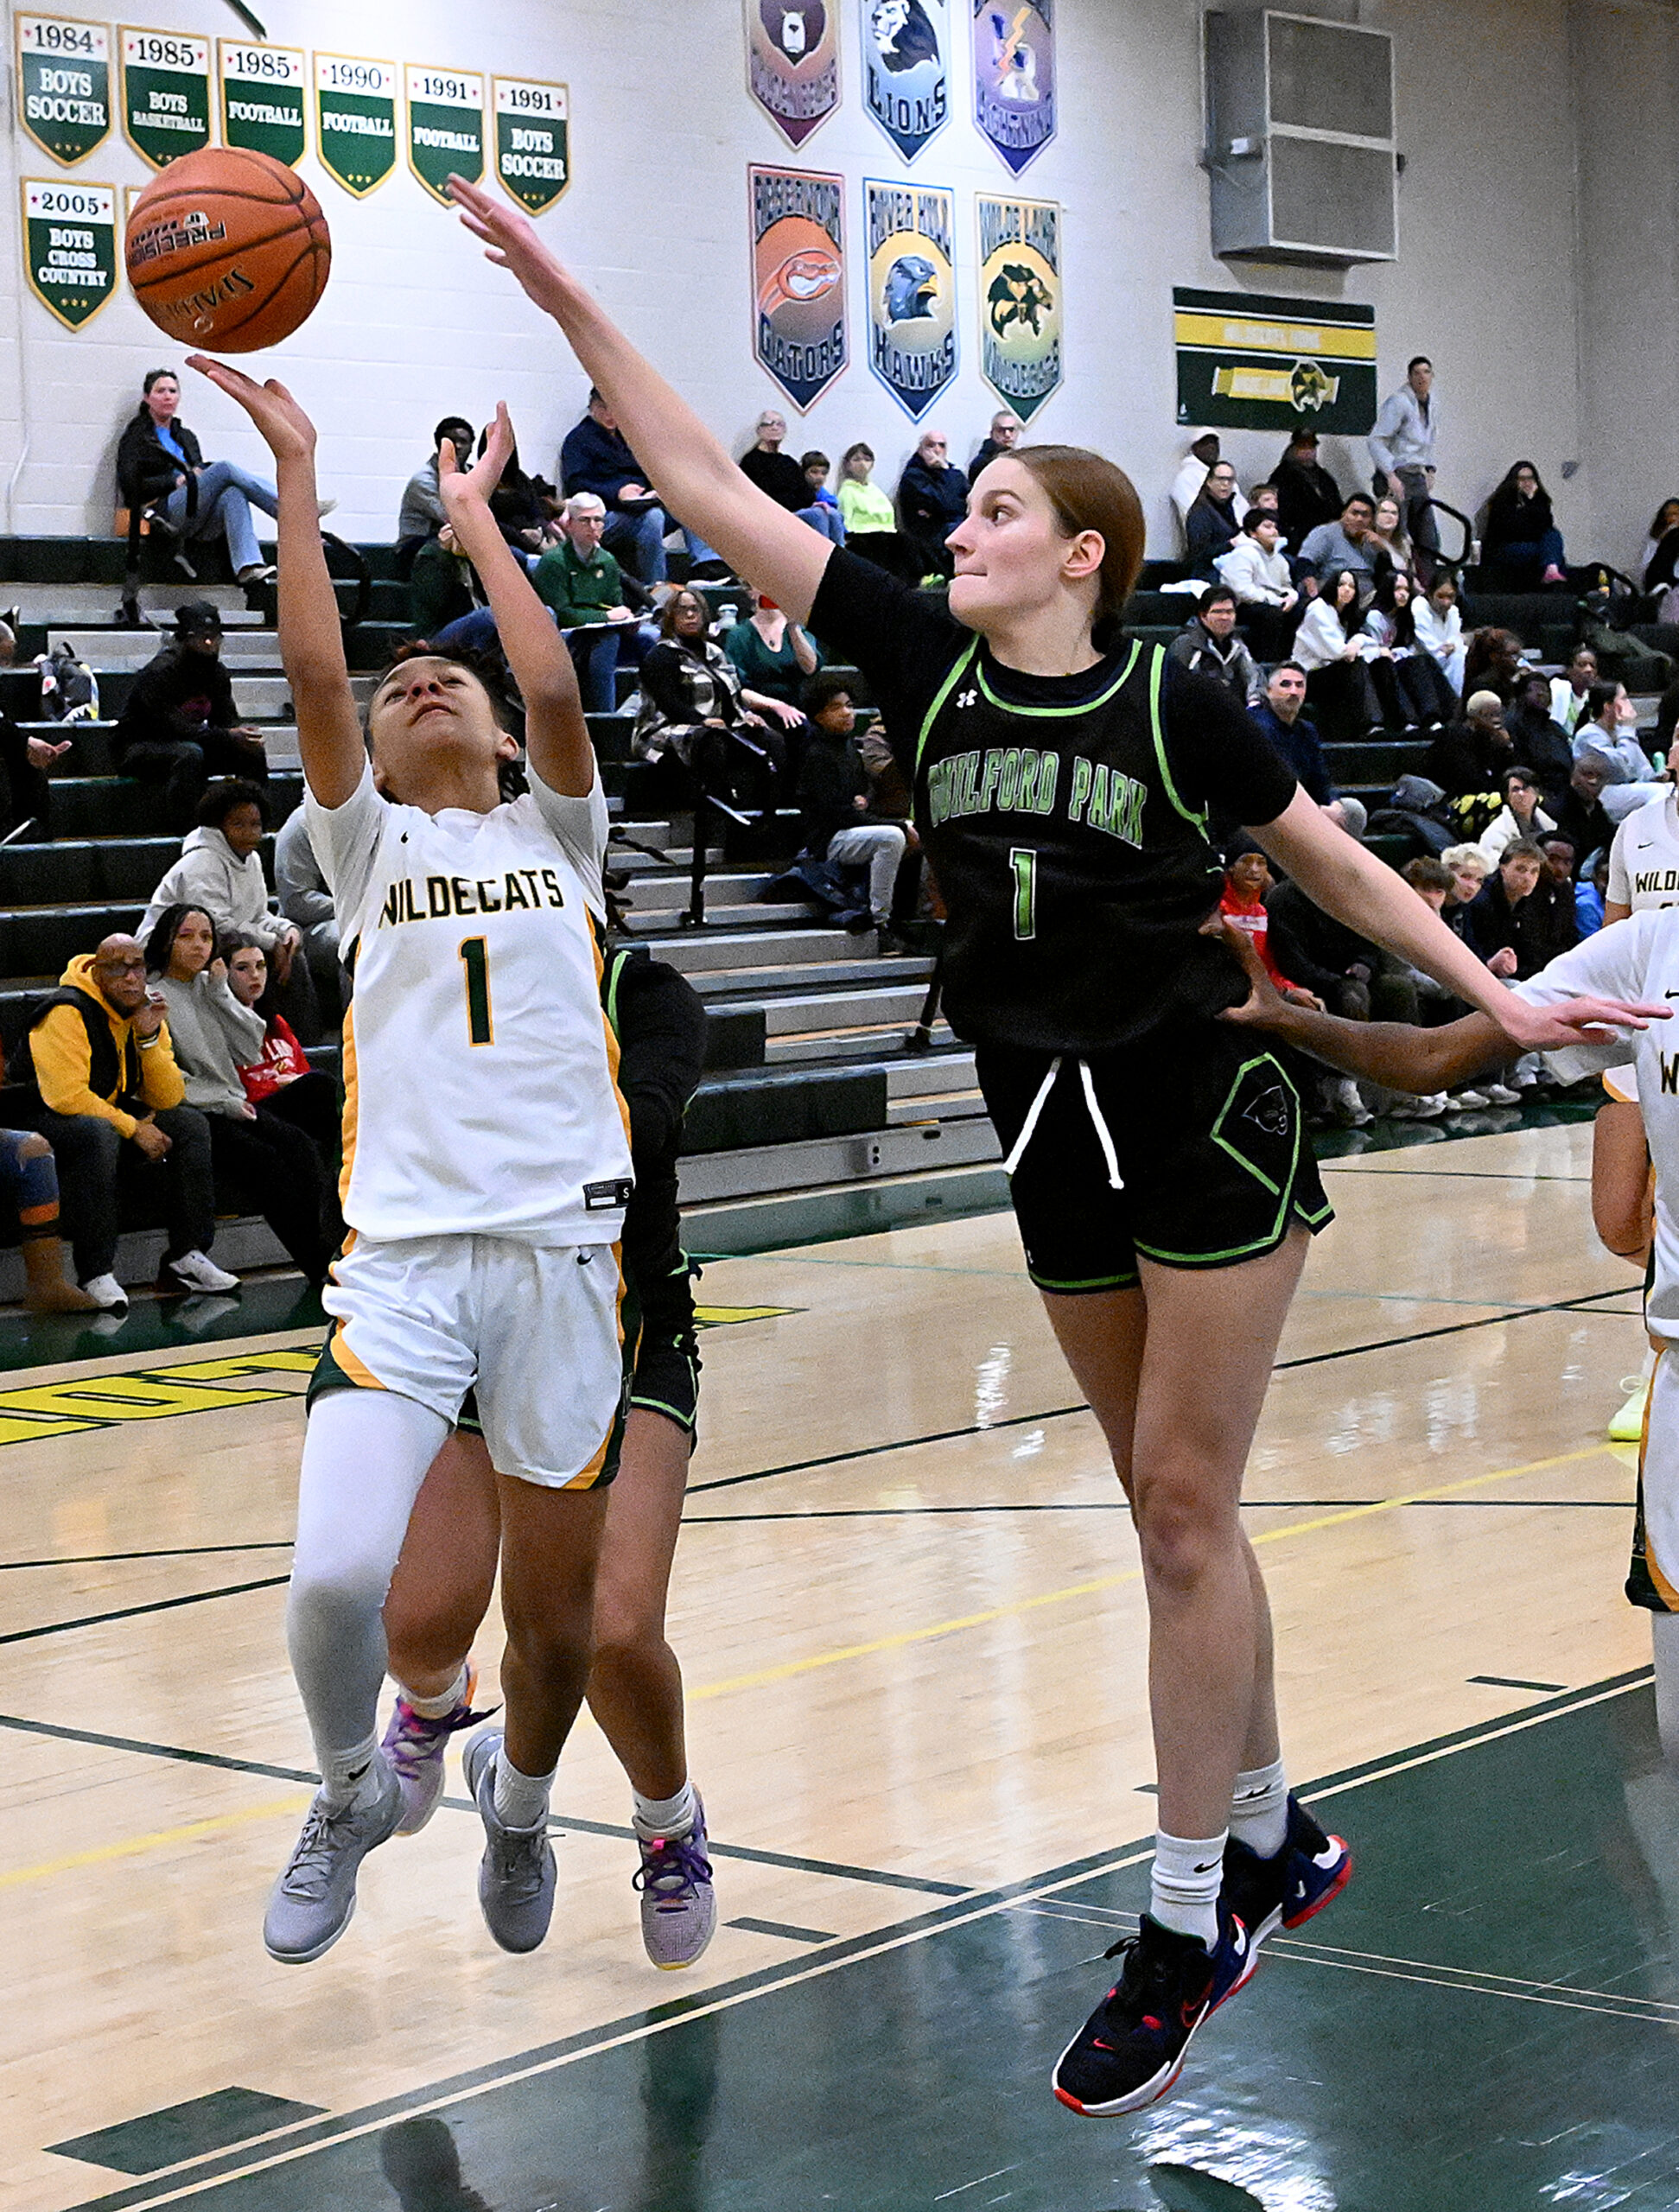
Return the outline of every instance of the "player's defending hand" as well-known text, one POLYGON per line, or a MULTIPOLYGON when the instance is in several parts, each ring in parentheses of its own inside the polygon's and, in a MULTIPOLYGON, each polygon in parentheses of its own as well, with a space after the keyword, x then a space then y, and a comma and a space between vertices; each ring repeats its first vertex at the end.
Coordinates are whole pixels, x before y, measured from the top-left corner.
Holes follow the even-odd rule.
POLYGON ((187 356, 188 365, 203 374, 245 410, 259 430, 277 461, 313 459, 316 442, 315 425, 287 388, 274 378, 261 385, 245 373, 209 357, 198 354, 187 356))
POLYGON ((1507 992, 1492 1014, 1500 1029, 1523 1052, 1551 1052, 1583 1044, 1606 1044, 1619 1033, 1644 1030, 1652 1022, 1671 1019, 1671 1006, 1583 996, 1545 1007, 1534 1006, 1507 992))
POLYGON ((534 303, 552 315, 575 281, 541 241, 529 219, 512 206, 455 174, 447 179, 448 193, 459 207, 464 226, 487 245, 487 258, 508 269, 534 303))
POLYGON ((1242 1004, 1224 1009, 1218 1018, 1228 1022, 1263 1028, 1275 1026, 1284 1012, 1285 1003, 1260 959, 1251 936, 1231 925, 1223 916, 1216 913, 1203 925, 1200 933, 1221 941, 1237 960, 1249 983, 1249 995, 1242 1004))
POLYGON ((469 469, 465 465, 468 456, 456 454, 452 442, 445 439, 440 446, 438 472, 439 493, 458 539, 463 531, 469 531, 474 521, 489 515, 489 503, 514 449, 515 441, 506 403, 499 402, 487 440, 485 452, 469 469))

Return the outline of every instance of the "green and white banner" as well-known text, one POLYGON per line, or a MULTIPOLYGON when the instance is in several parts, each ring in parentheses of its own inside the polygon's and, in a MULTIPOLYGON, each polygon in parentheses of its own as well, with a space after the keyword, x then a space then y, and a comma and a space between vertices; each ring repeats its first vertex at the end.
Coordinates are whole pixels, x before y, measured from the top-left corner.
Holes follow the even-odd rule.
POLYGON ((423 188, 445 206, 449 206, 445 181, 452 172, 476 183, 482 176, 484 162, 484 79, 478 73, 442 69, 410 63, 404 68, 408 121, 408 161, 423 188))
POLYGON ((160 169, 183 155, 196 151, 209 143, 211 126, 208 39, 124 25, 119 29, 123 129, 130 143, 149 164, 160 169))
POLYGON ((347 191, 356 197, 366 196, 390 175, 396 160, 396 70, 393 63, 316 52, 314 59, 317 156, 323 168, 347 191))
POLYGON ((1375 308, 1345 302, 1175 288, 1173 294, 1178 376, 1178 421, 1185 425, 1288 431, 1301 425, 1323 432, 1362 436, 1372 428, 1378 408, 1375 308))
POLYGON ((105 25, 48 16, 19 15, 16 18, 18 120, 39 148, 55 161, 71 167, 86 158, 108 135, 111 124, 109 60, 111 35, 105 25))
POLYGON ((75 331, 93 317, 112 296, 116 287, 115 189, 110 185, 27 179, 22 181, 28 282, 37 300, 67 328, 75 331))
POLYGON ((531 213, 538 215, 555 205, 569 184, 568 86, 543 81, 493 79, 496 175, 506 193, 531 213))
POLYGON ((293 166, 302 156, 306 140, 304 53, 300 49, 223 40, 219 42, 224 143, 260 152, 293 166))

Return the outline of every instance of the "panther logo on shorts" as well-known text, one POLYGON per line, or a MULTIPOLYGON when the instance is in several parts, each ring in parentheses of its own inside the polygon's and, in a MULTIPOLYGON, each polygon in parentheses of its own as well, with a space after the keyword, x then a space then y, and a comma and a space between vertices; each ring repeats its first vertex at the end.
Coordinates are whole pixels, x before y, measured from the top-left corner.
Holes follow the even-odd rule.
POLYGON ((1280 1138, 1287 1135, 1291 1126, 1288 1099, 1281 1084, 1274 1084, 1243 1109, 1241 1118, 1250 1121, 1267 1135, 1280 1138))

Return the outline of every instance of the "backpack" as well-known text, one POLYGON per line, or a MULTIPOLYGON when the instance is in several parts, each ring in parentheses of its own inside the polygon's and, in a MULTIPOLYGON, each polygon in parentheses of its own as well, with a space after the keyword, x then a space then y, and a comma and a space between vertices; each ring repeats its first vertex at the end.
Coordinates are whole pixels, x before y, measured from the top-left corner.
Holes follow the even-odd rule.
POLYGON ((40 671, 41 690, 41 711, 44 717, 61 724, 99 720, 99 687, 92 669, 74 657, 70 645, 62 643, 49 654, 37 655, 35 664, 40 671))
POLYGON ((821 920, 856 933, 873 925, 866 895, 859 900, 857 879, 863 872, 842 869, 828 861, 801 855, 764 886, 758 897, 764 903, 802 903, 813 908, 821 920))

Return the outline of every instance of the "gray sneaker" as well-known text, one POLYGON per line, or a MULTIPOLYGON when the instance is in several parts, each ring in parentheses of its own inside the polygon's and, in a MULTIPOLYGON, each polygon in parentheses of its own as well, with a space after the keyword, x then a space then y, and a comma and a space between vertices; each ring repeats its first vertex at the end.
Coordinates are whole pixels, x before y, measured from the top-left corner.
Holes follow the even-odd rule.
POLYGON ((403 1797, 397 1778, 376 1752, 381 1777, 381 1793, 371 1806, 353 1804, 335 1812, 324 1808, 318 1798, 311 1807, 290 1860, 271 1891, 264 1919, 264 1941, 270 1957, 283 1963, 308 1963, 321 1956, 342 1935, 355 1910, 358 1868, 366 1854, 395 1834, 403 1809, 403 1797))
POLYGON ((486 1728, 469 1739, 462 1767, 485 1827, 487 1843, 479 1868, 479 1899, 487 1925, 499 1948, 512 1953, 529 1953, 542 1944, 550 1923, 556 1881, 555 1858, 545 1826, 529 1831, 507 1828, 498 1821, 494 1809, 494 1764, 503 1745, 503 1731, 486 1728))

